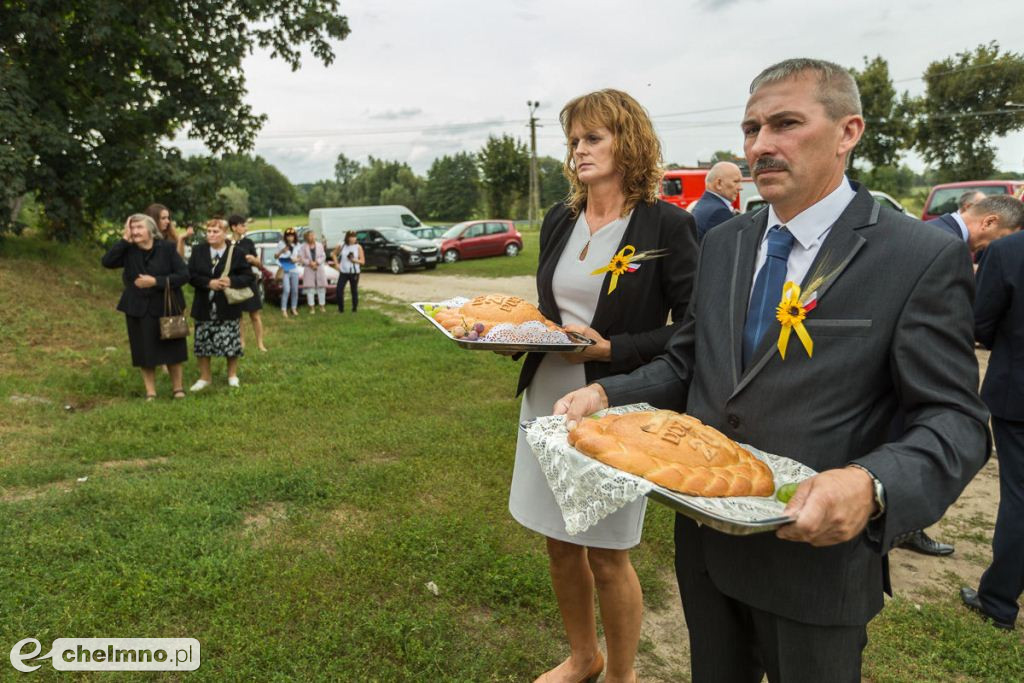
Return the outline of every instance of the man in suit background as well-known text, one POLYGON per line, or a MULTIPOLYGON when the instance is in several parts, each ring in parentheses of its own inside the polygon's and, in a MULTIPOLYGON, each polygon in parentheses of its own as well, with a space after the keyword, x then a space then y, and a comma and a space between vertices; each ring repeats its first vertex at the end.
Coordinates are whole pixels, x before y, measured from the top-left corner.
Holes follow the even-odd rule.
POLYGON ((738 441, 803 462, 820 473, 801 483, 785 510, 795 521, 772 534, 729 536, 676 515, 676 570, 690 636, 692 680, 721 682, 790 681, 859 681, 867 623, 881 608, 886 577, 882 557, 904 534, 937 521, 987 459, 987 413, 978 396, 971 317, 973 275, 966 250, 956 240, 912 218, 880 207, 865 188, 850 183, 844 175, 847 157, 865 129, 856 84, 845 68, 821 60, 797 59, 771 66, 754 79, 742 126, 745 153, 768 210, 733 218, 706 235, 689 310, 663 355, 630 374, 604 378, 555 402, 554 413, 564 413, 570 430, 583 417, 605 407, 647 401, 659 407, 682 410, 738 441), (792 335, 785 358, 778 348, 782 326, 775 313, 785 281, 813 285, 815 306, 803 323, 813 342, 813 354, 792 335), (897 410, 906 415, 904 433, 891 440, 890 427, 897 410))
POLYGON ((694 207, 692 213, 697 224, 698 241, 702 241, 708 230, 728 220, 734 216, 732 203, 739 194, 742 183, 742 172, 736 164, 723 161, 713 165, 705 178, 706 190, 694 207))
MULTIPOLYGON (((1024 233, 1017 232, 989 246, 985 263, 979 272, 975 307, 975 338, 992 352, 980 395, 992 414, 992 426, 999 464, 1000 497, 993 541, 993 561, 982 577, 977 591, 966 587, 961 589, 961 597, 966 606, 988 618, 998 628, 1013 629, 1018 615, 1018 599, 1024 589, 1024 363, 1019 362, 1024 348, 1024 233)), ((1007 195, 1006 209, 1016 209, 1016 216, 1008 218, 1019 225, 1024 223, 1024 204, 1007 195)))
POLYGON ((955 236, 959 236, 966 241, 966 227, 963 220, 962 215, 966 210, 979 201, 985 198, 985 194, 976 190, 970 190, 961 194, 958 200, 958 210, 954 212, 943 214, 926 222, 939 226, 955 236))
MULTIPOLYGON (((964 242, 974 256, 995 240, 1008 235, 1021 227, 1021 201, 1009 195, 997 195, 987 196, 980 192, 970 191, 960 196, 960 212, 941 216, 928 222, 946 230, 964 242)), ((955 552, 951 544, 941 543, 928 536, 924 530, 916 530, 899 544, 900 548, 927 555, 946 556, 955 552)))

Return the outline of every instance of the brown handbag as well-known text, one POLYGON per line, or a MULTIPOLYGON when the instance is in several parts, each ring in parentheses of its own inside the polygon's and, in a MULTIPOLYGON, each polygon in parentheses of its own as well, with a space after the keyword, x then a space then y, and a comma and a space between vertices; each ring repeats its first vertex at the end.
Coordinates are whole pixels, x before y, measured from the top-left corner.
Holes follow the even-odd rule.
POLYGON ((164 340, 187 338, 189 334, 189 328, 187 319, 182 308, 178 308, 176 300, 172 295, 169 278, 165 279, 164 298, 164 316, 159 318, 160 338, 164 340))

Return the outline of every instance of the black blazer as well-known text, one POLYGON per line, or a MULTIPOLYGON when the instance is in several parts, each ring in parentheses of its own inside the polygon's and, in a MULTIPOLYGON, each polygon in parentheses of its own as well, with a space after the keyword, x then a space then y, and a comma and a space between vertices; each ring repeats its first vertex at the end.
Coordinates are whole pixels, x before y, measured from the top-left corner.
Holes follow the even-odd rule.
POLYGON ((719 197, 705 192, 694 207, 692 213, 696 222, 698 241, 702 241, 708 230, 732 218, 734 214, 731 208, 726 206, 719 197))
MULTIPOLYGON (((243 260, 245 256, 251 256, 258 257, 259 255, 254 242, 249 237, 243 237, 235 242, 235 251, 243 254, 243 260)), ((252 290, 256 293, 257 278, 253 277, 252 290)), ((250 268, 252 267, 250 263, 250 268)))
POLYGON ((976 340, 992 351, 981 391, 981 397, 994 416, 1005 420, 1024 421, 1024 233, 1019 232, 992 242, 987 248, 985 261, 978 271, 977 288, 974 306, 976 340))
POLYGON ((157 239, 150 250, 145 251, 122 238, 100 260, 105 268, 123 268, 122 277, 124 288, 116 309, 132 317, 164 316, 164 291, 166 283, 170 282, 175 311, 184 311, 184 298, 180 289, 189 281, 189 274, 185 263, 178 253, 173 242, 157 239), (150 275, 156 278, 156 286, 149 288, 137 288, 133 282, 140 275, 150 275))
MULTIPOLYGON (((608 375, 629 372, 659 355, 675 329, 681 323, 690 300, 691 289, 698 251, 694 218, 690 214, 661 200, 649 205, 641 203, 636 206, 616 252, 628 245, 635 247, 637 253, 657 249, 668 249, 667 256, 647 261, 638 270, 619 276, 617 288, 611 295, 607 294, 611 273, 605 275, 591 327, 611 342, 611 362, 589 361, 584 364, 587 384, 608 375), (665 325, 671 311, 673 324, 665 325)), ((558 204, 547 212, 541 228, 537 280, 539 308, 543 315, 561 325, 560 313, 552 288, 554 272, 577 219, 565 204, 558 204)), ((532 353, 527 355, 519 380, 517 394, 527 389, 544 355, 532 353)))
MULTIPOLYGON (((211 321, 211 307, 209 282, 222 276, 226 265, 227 250, 215 269, 212 264, 210 245, 201 245, 193 248, 188 264, 189 280, 195 291, 191 312, 193 318, 200 321, 211 321)), ((251 267, 245 260, 242 252, 236 247, 232 253, 229 275, 232 288, 251 287, 254 279, 251 267)), ((223 291, 214 291, 213 302, 217 307, 217 320, 229 320, 240 319, 242 310, 240 305, 229 305, 223 291)), ((230 244, 226 244, 226 249, 230 249, 230 244)))

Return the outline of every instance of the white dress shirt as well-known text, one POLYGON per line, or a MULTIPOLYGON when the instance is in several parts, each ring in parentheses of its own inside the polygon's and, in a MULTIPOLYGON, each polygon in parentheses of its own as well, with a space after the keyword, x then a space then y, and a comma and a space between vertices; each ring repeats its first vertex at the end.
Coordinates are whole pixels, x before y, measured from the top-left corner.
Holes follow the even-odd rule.
MULTIPOLYGON (((767 227, 769 229, 777 225, 785 225, 795 239, 787 264, 787 280, 801 284, 831 228, 856 195, 845 175, 839 185, 828 195, 796 216, 787 223, 783 223, 776 214, 773 207, 769 205, 767 227)), ((764 264, 767 258, 766 248, 768 230, 766 230, 758 249, 754 281, 756 283, 756 274, 764 264)))

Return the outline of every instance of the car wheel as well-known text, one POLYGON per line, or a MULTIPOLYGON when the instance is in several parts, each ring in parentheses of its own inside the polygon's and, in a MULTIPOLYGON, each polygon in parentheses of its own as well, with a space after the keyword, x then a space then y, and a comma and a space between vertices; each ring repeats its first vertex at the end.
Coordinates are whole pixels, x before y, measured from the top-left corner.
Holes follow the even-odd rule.
POLYGON ((457 251, 453 249, 450 249, 444 252, 443 257, 445 263, 456 263, 459 259, 459 255, 457 251))
POLYGON ((505 255, 510 257, 514 257, 518 255, 520 248, 517 244, 513 243, 509 243, 505 248, 505 255))
POLYGON ((389 269, 391 273, 396 274, 401 274, 405 269, 404 264, 399 256, 395 255, 396 256, 392 256, 389 262, 389 269))

